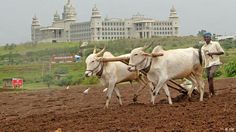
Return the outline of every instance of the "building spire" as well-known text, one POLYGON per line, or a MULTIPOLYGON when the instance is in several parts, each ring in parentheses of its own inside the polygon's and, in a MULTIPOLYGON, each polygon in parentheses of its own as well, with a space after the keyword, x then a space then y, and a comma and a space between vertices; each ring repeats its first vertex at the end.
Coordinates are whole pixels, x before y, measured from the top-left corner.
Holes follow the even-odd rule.
POLYGON ((173 4, 170 10, 170 13, 169 18, 178 18, 178 16, 175 8, 173 4))
POLYGON ((57 11, 56 9, 56 13, 54 15, 53 21, 55 22, 60 20, 60 16, 57 11))
POLYGON ((32 19, 32 26, 40 26, 39 20, 38 19, 36 15, 36 13, 32 19))
POLYGON ((100 12, 96 6, 96 3, 92 9, 92 14, 91 18, 101 18, 101 16, 100 12))
POLYGON ((170 10, 170 12, 176 12, 176 10, 173 4, 172 7, 170 10))

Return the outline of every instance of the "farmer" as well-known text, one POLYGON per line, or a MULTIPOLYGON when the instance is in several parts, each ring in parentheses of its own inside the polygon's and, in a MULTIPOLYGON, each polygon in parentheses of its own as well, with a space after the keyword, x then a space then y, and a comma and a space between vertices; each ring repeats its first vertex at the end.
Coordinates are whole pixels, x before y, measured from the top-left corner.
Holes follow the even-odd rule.
POLYGON ((204 44, 201 49, 203 54, 203 56, 205 59, 205 63, 204 67, 207 75, 209 88, 209 93, 210 97, 215 95, 214 86, 213 82, 214 74, 219 66, 219 65, 223 64, 220 61, 219 55, 223 55, 224 53, 224 51, 220 45, 219 42, 212 41, 211 38, 212 37, 211 33, 207 32, 203 35, 205 43, 204 44))

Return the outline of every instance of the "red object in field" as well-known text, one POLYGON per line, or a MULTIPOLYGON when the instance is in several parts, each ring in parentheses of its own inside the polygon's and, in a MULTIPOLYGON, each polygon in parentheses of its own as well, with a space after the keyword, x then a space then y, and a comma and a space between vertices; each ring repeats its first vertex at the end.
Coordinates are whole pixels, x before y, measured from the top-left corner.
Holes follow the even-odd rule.
POLYGON ((21 88, 23 85, 23 79, 16 78, 12 78, 12 85, 15 89, 17 87, 21 88))

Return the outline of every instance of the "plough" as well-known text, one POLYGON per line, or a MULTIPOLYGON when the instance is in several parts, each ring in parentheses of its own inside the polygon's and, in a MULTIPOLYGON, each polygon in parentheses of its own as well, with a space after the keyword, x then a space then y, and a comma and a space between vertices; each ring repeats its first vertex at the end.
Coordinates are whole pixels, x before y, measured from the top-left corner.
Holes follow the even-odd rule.
MULTIPOLYGON (((127 65, 130 65, 128 64, 129 60, 129 56, 127 55, 123 55, 123 56, 108 58, 99 58, 100 61, 105 62, 120 61, 127 65)), ((186 94, 187 94, 187 90, 179 84, 173 80, 169 80, 167 84, 167 86, 179 92, 179 93, 186 94), (177 88, 173 86, 177 86, 179 88, 177 88)), ((140 71, 145 77, 147 74, 144 70, 140 70, 140 71)))

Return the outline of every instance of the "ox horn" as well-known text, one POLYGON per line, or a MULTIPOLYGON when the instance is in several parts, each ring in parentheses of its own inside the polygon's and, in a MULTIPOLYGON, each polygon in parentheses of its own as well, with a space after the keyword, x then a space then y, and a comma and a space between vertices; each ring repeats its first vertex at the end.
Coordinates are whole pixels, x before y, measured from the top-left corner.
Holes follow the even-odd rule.
POLYGON ((96 56, 98 56, 102 55, 102 54, 105 50, 105 46, 103 49, 96 54, 96 56))
POLYGON ((95 45, 93 52, 93 54, 96 54, 96 47, 95 45))
POLYGON ((146 42, 143 48, 143 50, 145 50, 151 47, 151 46, 154 42, 153 40, 151 43, 147 45, 147 44, 146 42))

